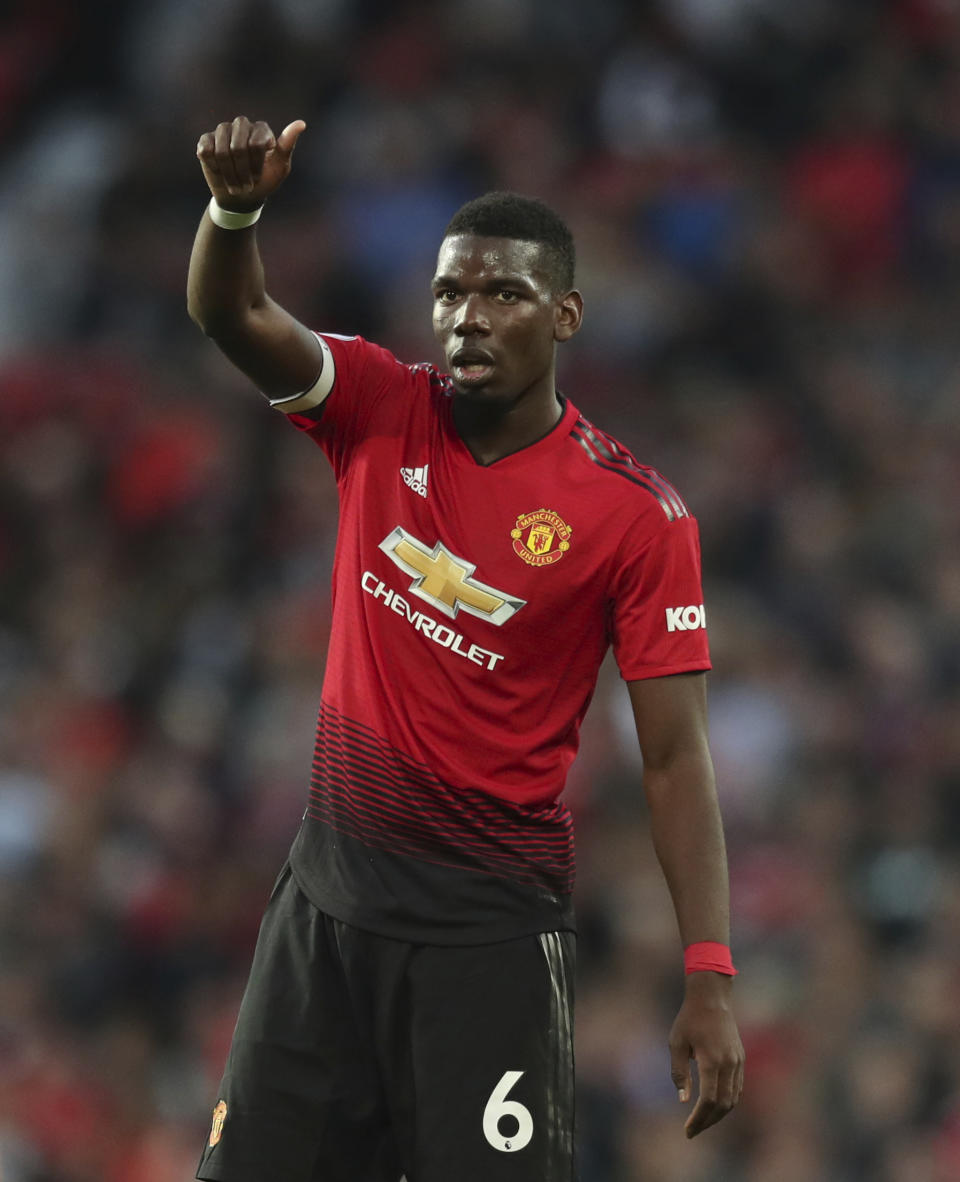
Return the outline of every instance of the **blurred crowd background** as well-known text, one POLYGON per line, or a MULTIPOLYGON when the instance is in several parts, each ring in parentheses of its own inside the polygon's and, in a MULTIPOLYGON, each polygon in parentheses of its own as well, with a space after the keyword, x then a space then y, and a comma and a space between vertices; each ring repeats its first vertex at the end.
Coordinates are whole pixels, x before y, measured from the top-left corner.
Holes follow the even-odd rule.
POLYGON ((562 387, 586 414, 677 484, 701 522, 713 660, 711 731, 730 848, 738 1011, 749 1060, 743 1106, 717 1129, 686 1143, 665 1041, 682 989, 676 927, 649 841, 626 691, 605 667, 568 792, 580 833, 579 1136, 582 1182, 954 1182, 960 1175, 960 10, 959 0, 212 0, 11 0, 0 23, 0 1170, 4 1182, 185 1182, 204 1140, 262 906, 302 811, 329 619, 329 570, 337 522, 332 483, 321 454, 268 409, 185 316, 184 278, 193 232, 207 195, 194 155, 198 135, 240 112, 281 126, 306 118, 292 176, 260 223, 271 293, 313 327, 367 335, 409 361, 434 359, 428 285, 443 225, 462 201, 488 188, 512 188, 552 202, 575 229, 587 312, 583 333, 562 352, 562 387))

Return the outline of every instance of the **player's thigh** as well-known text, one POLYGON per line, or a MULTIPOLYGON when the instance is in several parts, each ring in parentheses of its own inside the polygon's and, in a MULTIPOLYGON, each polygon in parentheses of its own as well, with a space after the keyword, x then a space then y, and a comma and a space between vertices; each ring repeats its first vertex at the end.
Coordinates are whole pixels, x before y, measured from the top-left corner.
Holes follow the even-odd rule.
POLYGON ((574 1080, 573 1075, 573 993, 575 938, 572 933, 550 933, 482 947, 420 949, 411 970, 415 1107, 416 1182, 571 1182, 573 1175, 574 1080))
POLYGON ((316 1182, 317 1177, 326 1182, 394 1182, 400 1176, 371 1041, 356 1023, 345 985, 330 921, 305 899, 287 869, 278 881, 263 920, 208 1139, 196 1177, 221 1182, 316 1182))

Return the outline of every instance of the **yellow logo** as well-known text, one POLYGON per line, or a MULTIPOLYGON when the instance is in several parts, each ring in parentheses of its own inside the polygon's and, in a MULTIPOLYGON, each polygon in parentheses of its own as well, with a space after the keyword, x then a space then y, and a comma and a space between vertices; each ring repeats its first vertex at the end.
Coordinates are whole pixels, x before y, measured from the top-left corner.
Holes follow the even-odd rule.
POLYGON ((217 1104, 213 1111, 211 1130, 208 1143, 211 1148, 215 1147, 221 1139, 225 1121, 227 1114, 227 1104, 221 1099, 217 1104))
POLYGON ((557 562, 570 547, 571 528, 552 510, 541 509, 519 516, 511 533, 514 552, 530 565, 539 567, 557 562))
POLYGON ((378 546, 401 570, 414 578, 408 590, 453 619, 461 610, 500 626, 523 607, 527 602, 472 578, 476 565, 454 555, 437 540, 432 549, 400 527, 396 527, 378 546))

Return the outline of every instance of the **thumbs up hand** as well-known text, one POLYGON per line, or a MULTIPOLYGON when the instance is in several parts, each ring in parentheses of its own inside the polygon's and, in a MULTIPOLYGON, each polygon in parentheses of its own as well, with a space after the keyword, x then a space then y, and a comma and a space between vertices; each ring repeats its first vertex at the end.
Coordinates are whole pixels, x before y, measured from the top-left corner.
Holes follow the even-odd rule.
POLYGON ((243 115, 230 122, 220 123, 214 131, 203 134, 198 141, 197 153, 205 179, 214 198, 223 209, 239 212, 253 211, 263 204, 289 175, 293 150, 306 125, 303 120, 296 120, 287 125, 277 138, 267 123, 261 121, 253 123, 243 115))

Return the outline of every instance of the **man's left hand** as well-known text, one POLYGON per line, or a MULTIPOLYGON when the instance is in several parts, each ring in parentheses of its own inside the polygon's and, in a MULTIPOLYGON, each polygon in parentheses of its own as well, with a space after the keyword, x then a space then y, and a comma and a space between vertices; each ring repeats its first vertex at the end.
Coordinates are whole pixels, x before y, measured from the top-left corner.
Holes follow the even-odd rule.
POLYGON ((699 1095, 693 1111, 685 1123, 686 1137, 692 1138, 719 1121, 738 1104, 743 1089, 745 1054, 730 1004, 732 978, 713 972, 695 972, 686 977, 686 997, 670 1032, 671 1075, 681 1102, 689 1102, 692 1094, 691 1060, 696 1060, 699 1080, 699 1095))

